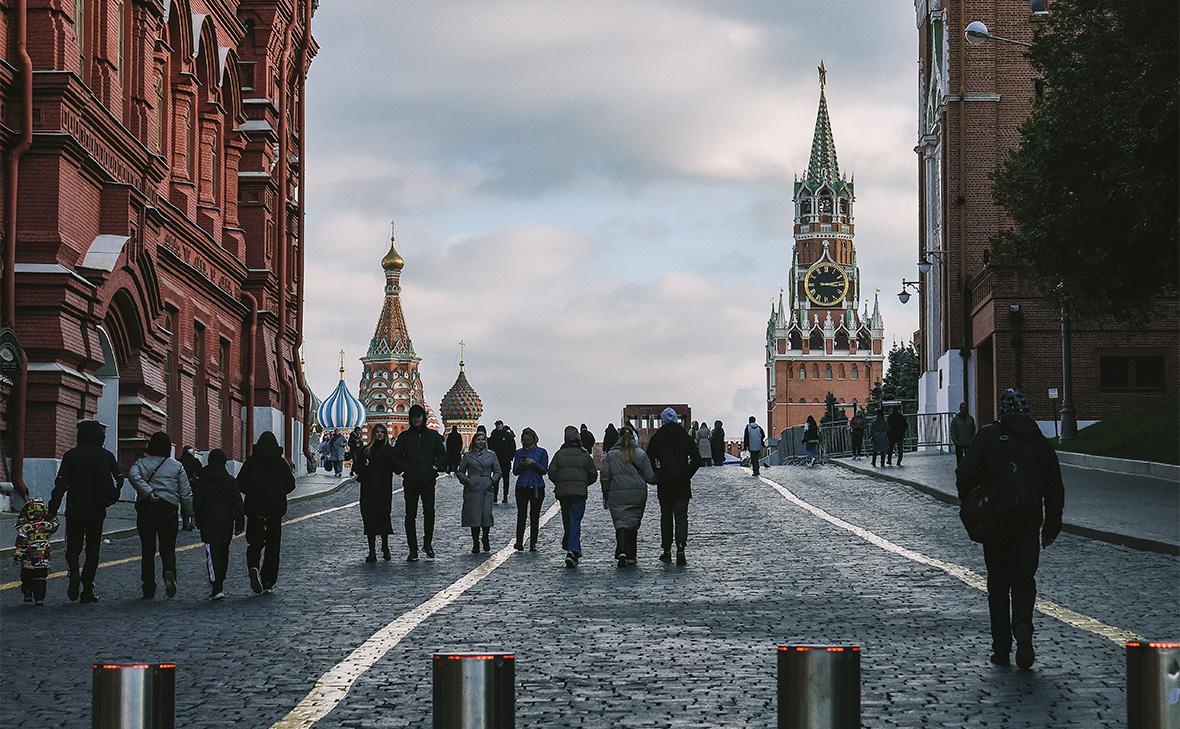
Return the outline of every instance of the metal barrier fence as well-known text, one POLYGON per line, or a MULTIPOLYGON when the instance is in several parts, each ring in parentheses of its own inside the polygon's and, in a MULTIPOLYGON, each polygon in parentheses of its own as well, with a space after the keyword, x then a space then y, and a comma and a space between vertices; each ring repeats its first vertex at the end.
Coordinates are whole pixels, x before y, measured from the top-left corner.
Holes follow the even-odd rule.
MULTIPOLYGON (((950 450, 950 423, 954 413, 934 413, 926 414, 910 413, 905 415, 908 427, 902 443, 905 451, 932 450, 942 453, 950 450)), ((852 434, 847 420, 821 425, 820 432, 824 457, 844 457, 853 455, 852 434)), ((807 456, 802 439, 806 428, 803 424, 783 430, 772 452, 768 454, 767 461, 770 466, 788 463, 793 459, 807 456)), ((870 419, 862 440, 862 452, 867 455, 872 453, 873 445, 870 419)))

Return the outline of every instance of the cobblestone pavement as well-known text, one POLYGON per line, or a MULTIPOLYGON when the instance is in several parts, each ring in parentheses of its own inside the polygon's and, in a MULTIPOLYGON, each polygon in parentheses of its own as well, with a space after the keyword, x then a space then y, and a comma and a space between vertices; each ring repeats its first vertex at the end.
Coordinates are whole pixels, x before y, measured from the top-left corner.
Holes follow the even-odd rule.
MULTIPOLYGON (((774 725, 776 643, 853 641, 862 645, 862 694, 866 727, 1125 727, 1122 647, 1107 639, 1038 614, 1036 671, 1024 672, 989 665, 985 596, 946 573, 902 558, 795 506, 741 468, 704 470, 693 485, 688 568, 658 563, 658 510, 653 495, 640 537, 640 565, 623 571, 613 565, 610 517, 592 497, 584 527, 584 561, 576 571, 562 568, 559 519, 543 528, 539 553, 515 554, 470 590, 423 622, 364 673, 318 727, 430 727, 431 653, 437 650, 509 649, 517 655, 517 724, 524 727, 717 727, 774 725)), ((0 591, 0 666, 11 687, 0 707, 0 727, 88 726, 91 663, 96 660, 165 660, 178 662, 177 724, 187 727, 270 727, 301 700, 319 677, 377 631, 468 573, 488 557, 469 554, 467 533, 458 526, 459 488, 452 479, 439 484, 438 560, 406 564, 404 542, 395 536, 395 562, 366 564, 355 506, 292 524, 284 532, 283 566, 277 595, 253 597, 245 581, 241 540, 234 542, 228 600, 209 604, 200 549, 180 554, 181 592, 175 600, 137 601, 138 565, 134 562, 99 570, 100 604, 87 606, 66 603, 64 580, 51 580, 49 604, 42 609, 21 605, 19 590, 0 591)), ((1180 560, 1064 534, 1043 556, 1039 580, 1042 596, 1116 627, 1155 639, 1180 636, 1180 560)), ((980 550, 964 537, 954 509, 903 486, 829 466, 767 468, 764 474, 819 508, 909 549, 983 573, 980 550)), ((348 504, 356 498, 355 485, 336 494, 295 504, 288 519, 348 504)), ((515 508, 497 505, 494 549, 510 543, 515 508)), ((136 555, 134 539, 104 546, 104 561, 136 555)), ((0 567, 2 581, 16 579, 9 562, 0 567)), ((402 501, 395 496, 395 526, 401 522, 402 501)))

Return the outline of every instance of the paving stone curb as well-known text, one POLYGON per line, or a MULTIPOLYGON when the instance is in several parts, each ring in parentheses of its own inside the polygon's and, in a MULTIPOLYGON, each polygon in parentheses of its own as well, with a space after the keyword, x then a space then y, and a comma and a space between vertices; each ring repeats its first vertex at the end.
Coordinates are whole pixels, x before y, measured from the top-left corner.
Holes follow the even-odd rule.
MULTIPOLYGON (((326 496, 336 493, 348 484, 355 481, 355 477, 349 477, 322 491, 309 493, 289 498, 289 504, 326 496)), ((115 540, 137 535, 137 529, 132 527, 103 532, 103 539, 115 540)), ((15 547, 0 548, 0 558, 12 557, 15 553, 15 547)), ((49 544, 53 547, 64 545, 64 538, 52 540, 49 544)))
MULTIPOLYGON (((1063 531, 1098 540, 1139 550, 1175 556, 1180 556, 1180 545, 1169 542, 1154 540, 1121 533, 1098 529, 1063 520, 1062 527, 1063 531)), ((960 503, 957 496, 927 484, 871 469, 857 466, 833 459, 829 463, 860 474, 873 476, 908 486, 940 501, 956 506, 960 503)))

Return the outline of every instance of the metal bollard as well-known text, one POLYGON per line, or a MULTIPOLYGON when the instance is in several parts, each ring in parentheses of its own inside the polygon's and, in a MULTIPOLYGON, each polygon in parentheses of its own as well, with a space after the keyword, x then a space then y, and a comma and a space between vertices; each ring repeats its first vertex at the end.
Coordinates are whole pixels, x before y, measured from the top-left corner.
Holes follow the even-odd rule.
POLYGON ((515 661, 513 653, 436 653, 433 657, 433 729, 513 729, 515 725, 515 661))
POLYGON ((1180 729, 1180 642, 1127 642, 1126 648, 1127 729, 1180 729))
POLYGON ((93 664, 92 677, 92 729, 175 729, 175 663, 146 664, 93 664))
POLYGON ((787 645, 778 647, 778 729, 860 729, 860 646, 787 645))

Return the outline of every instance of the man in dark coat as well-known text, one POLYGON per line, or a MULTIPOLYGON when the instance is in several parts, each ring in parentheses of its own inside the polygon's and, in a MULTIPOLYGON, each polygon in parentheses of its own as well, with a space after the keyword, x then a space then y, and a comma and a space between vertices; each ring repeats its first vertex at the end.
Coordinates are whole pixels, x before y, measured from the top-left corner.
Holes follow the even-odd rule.
POLYGON ((423 535, 422 550, 429 559, 435 556, 432 544, 435 516, 435 488, 438 472, 443 469, 446 456, 445 444, 442 435, 426 426, 426 411, 420 404, 414 404, 409 411, 410 427, 397 436, 393 456, 395 471, 403 476, 403 492, 405 503, 405 523, 409 554, 407 560, 412 562, 418 560, 418 547, 416 526, 418 503, 421 500, 423 516, 423 535))
POLYGON ((580 441, 582 446, 587 452, 592 454, 594 446, 596 442, 596 438, 592 432, 588 428, 584 422, 580 428, 580 441))
MULTIPOLYGON (((517 449, 517 443, 514 432, 505 424, 497 419, 494 429, 488 438, 488 446, 496 455, 499 461, 503 478, 503 503, 508 501, 510 477, 514 455, 517 449)), ((493 491, 493 501, 496 495, 493 491)))
POLYGON ((244 509, 246 516, 247 563, 252 590, 256 593, 272 593, 277 579, 280 558, 282 518, 287 512, 287 497, 297 486, 290 466, 283 457, 283 451, 272 432, 266 431, 260 435, 251 455, 246 458, 237 476, 237 482, 244 497, 244 509))
POLYGON ((908 428, 908 423, 899 406, 895 405, 887 419, 888 432, 887 463, 891 464, 895 447, 897 451, 897 465, 901 467, 904 450, 904 438, 908 428))
POLYGON ((702 465, 699 449, 680 423, 675 409, 668 407, 661 414, 661 426, 651 438, 646 452, 651 459, 658 481, 657 493, 660 506, 662 546, 661 561, 667 563, 671 561, 671 546, 674 538, 677 548, 676 562, 679 566, 687 564, 686 556, 688 503, 691 498, 691 479, 702 465))
POLYGON ((452 426, 452 430, 448 435, 446 441, 447 460, 446 465, 446 471, 449 475, 455 473, 461 459, 463 442, 461 434, 458 433, 457 426, 452 426))
POLYGON ((1064 489, 1056 452, 1029 415, 1026 399, 1018 390, 1008 389, 1000 398, 1001 420, 981 428, 957 469, 957 488, 961 499, 979 486, 1010 474, 1018 499, 1017 511, 1006 528, 993 539, 983 543, 993 647, 991 659, 993 663, 1007 666, 1013 638, 1016 642, 1016 663, 1022 669, 1029 669, 1034 661, 1032 620, 1036 595, 1035 573, 1039 562, 1039 550, 1053 543, 1061 530, 1064 501, 1064 489))
POLYGON ((603 452, 604 456, 611 450, 618 441, 619 437, 619 432, 614 423, 610 423, 605 430, 602 443, 603 443, 603 452))
POLYGON ((94 590, 94 581, 98 565, 106 508, 117 500, 123 481, 114 455, 104 448, 105 426, 96 420, 84 420, 77 424, 77 445, 63 455, 48 508, 50 519, 55 519, 63 498, 68 495, 66 519, 66 561, 69 573, 67 593, 71 601, 78 600, 81 587, 81 601, 85 603, 98 602, 94 590), (85 563, 79 576, 79 557, 85 544, 85 563))
POLYGON ((360 427, 355 427, 349 436, 347 444, 348 448, 347 458, 351 461, 350 472, 350 476, 356 476, 357 472, 356 466, 357 460, 364 446, 363 436, 360 427))
POLYGON ((244 513, 241 494, 235 479, 226 469, 227 457, 222 449, 213 449, 208 456, 208 464, 201 468, 197 478, 191 482, 194 510, 202 540, 205 544, 206 558, 211 591, 210 600, 224 599, 223 585, 228 569, 230 545, 234 534, 241 534, 245 527, 244 513))

